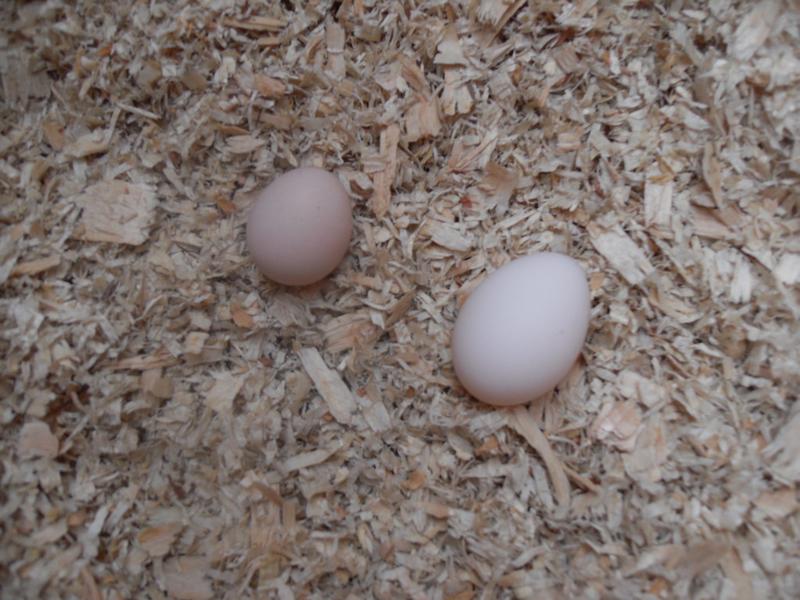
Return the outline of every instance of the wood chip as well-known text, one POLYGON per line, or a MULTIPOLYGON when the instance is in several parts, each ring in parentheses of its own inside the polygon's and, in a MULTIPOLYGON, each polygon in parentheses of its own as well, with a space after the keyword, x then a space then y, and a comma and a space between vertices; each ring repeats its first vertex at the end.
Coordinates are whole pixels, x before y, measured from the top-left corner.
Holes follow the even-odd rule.
POLYGON ((407 489, 413 491, 420 489, 425 483, 427 479, 425 473, 419 470, 416 470, 410 473, 403 485, 407 489))
POLYGON ((459 114, 467 114, 473 109, 473 98, 467 83, 461 69, 453 68, 445 68, 445 84, 442 92, 441 103, 442 110, 445 115, 452 116, 459 114))
POLYGON ((692 207, 691 218, 691 224, 695 233, 699 236, 714 239, 733 239, 736 237, 733 231, 718 218, 715 212, 702 208, 692 207))
POLYGON ((97 130, 83 135, 65 147, 64 152, 69 156, 77 158, 83 158, 106 152, 110 144, 110 138, 105 130, 97 130))
POLYGON ((593 223, 589 225, 588 229, 592 243, 595 247, 623 277, 631 286, 640 284, 655 270, 642 250, 618 225, 607 229, 593 223))
POLYGON ((244 308, 235 303, 230 310, 232 319, 237 326, 247 329, 254 328, 255 322, 251 314, 244 308))
POLYGON ((676 566, 684 572, 690 579, 716 566, 730 550, 730 544, 725 540, 713 540, 697 543, 683 549, 681 554, 670 567, 676 566))
POLYGON ((182 529, 182 524, 173 522, 146 528, 139 532, 137 538, 142 547, 153 557, 160 557, 168 554, 178 534, 182 529))
POLYGON ((208 333, 200 331, 195 331, 188 334, 184 342, 184 350, 187 354, 194 355, 198 355, 203 351, 205 343, 209 337, 208 333))
POLYGON ((460 232, 456 227, 437 221, 429 221, 425 227, 425 231, 435 243, 445 248, 458 252, 464 252, 469 250, 472 246, 472 240, 466 235, 460 232))
POLYGON ((772 459, 772 468, 780 476, 790 481, 800 481, 800 411, 796 411, 792 418, 786 423, 774 440, 764 451, 765 455, 772 459))
POLYGON ((415 142, 424 139, 437 136, 441 130, 441 125, 438 114, 438 107, 435 98, 421 100, 410 107, 406 114, 405 123, 406 138, 408 142, 415 142))
POLYGON ((214 383, 209 391, 205 394, 205 404, 214 411, 220 413, 230 413, 235 399, 244 383, 245 376, 241 375, 235 375, 229 372, 215 374, 214 383))
POLYGON ((742 564, 741 558, 735 549, 731 549, 728 553, 723 556, 720 563, 722 569, 732 583, 736 593, 735 600, 752 600, 755 598, 752 580, 742 564))
POLYGON ((378 433, 390 430, 393 425, 392 418, 383 402, 380 398, 374 398, 370 404, 362 405, 361 410, 367 424, 373 431, 378 433))
POLYGON ((228 138, 227 143, 228 150, 233 154, 248 154, 260 148, 264 147, 264 142, 248 134, 246 135, 235 135, 228 138))
POLYGON ((651 408, 661 403, 667 395, 664 389, 652 380, 641 375, 631 370, 624 370, 619 374, 616 387, 622 397, 632 399, 640 402, 644 405, 651 408))
POLYGON ((762 510, 769 517, 773 519, 783 519, 796 511, 800 505, 797 498, 797 494, 794 488, 784 488, 779 490, 762 493, 754 502, 755 506, 762 510))
POLYGON ((666 460, 668 456, 668 451, 664 429, 655 419, 651 419, 644 427, 638 438, 634 448, 630 454, 626 454, 624 458, 625 469, 632 478, 652 483, 660 480, 662 476, 661 466, 666 460))
POLYGON ((256 42, 259 46, 264 47, 274 47, 279 46, 282 42, 284 38, 277 36, 262 36, 257 39, 256 42))
POLYGON ((67 526, 66 521, 60 520, 33 533, 28 542, 35 546, 48 545, 52 544, 61 539, 67 532, 67 526))
POLYGON ((142 390, 153 395, 157 398, 164 399, 168 399, 172 397, 173 391, 173 383, 168 377, 164 377, 161 369, 151 369, 143 372, 141 378, 141 384, 142 390))
POLYGON ((437 48, 437 53, 434 59, 434 64, 449 65, 466 65, 467 63, 464 53, 458 38, 458 33, 454 27, 448 27, 442 39, 437 48))
POLYGON ((477 15, 478 19, 493 26, 491 36, 484 39, 484 45, 488 45, 520 8, 525 4, 525 0, 480 0, 477 11, 477 15))
POLYGON ((326 350, 330 352, 335 353, 354 348, 372 338, 379 329, 371 320, 369 315, 365 310, 353 313, 349 313, 333 319, 323 325, 323 331, 325 336, 326 350))
POLYGON ((266 98, 275 98, 283 96, 287 91, 287 86, 279 80, 260 73, 253 74, 253 85, 260 95, 266 98))
POLYGON ((417 295, 417 290, 411 290, 402 296, 397 302, 391 310, 384 321, 385 327, 388 330, 405 316, 410 309, 417 295))
POLYGON ((450 170, 457 173, 467 172, 476 169, 483 168, 488 162, 490 156, 496 147, 498 134, 497 130, 489 130, 478 144, 472 147, 467 147, 459 142, 457 142, 447 163, 450 170))
POLYGON ((61 261, 61 257, 57 255, 52 255, 45 257, 16 264, 11 273, 12 276, 29 275, 33 275, 47 271, 58 266, 61 261))
POLYGON ((286 460, 283 466, 285 471, 290 472, 306 468, 323 463, 339 450, 339 446, 329 449, 322 449, 306 452, 293 456, 286 460))
POLYGON ((149 186, 113 180, 92 185, 73 200, 82 210, 82 217, 76 233, 76 238, 88 241, 117 243, 118 244, 140 245, 148 239, 149 231, 154 219, 156 205, 155 194, 149 186))
POLYGON ((35 457, 56 458, 59 448, 59 441, 57 437, 53 435, 49 427, 46 423, 39 421, 33 421, 25 424, 20 431, 17 448, 20 455, 26 458, 35 457))
POLYGON ((49 145, 56 151, 61 151, 65 145, 64 127, 55 121, 49 120, 42 125, 42 130, 49 145))
POLYGON ((132 114, 153 120, 157 121, 161 119, 161 116, 151 111, 143 109, 121 102, 116 105, 121 109, 132 114))
POLYGON ((767 39, 781 11, 781 3, 774 0, 762 0, 756 4, 738 26, 735 31, 732 49, 733 56, 739 60, 749 60, 767 39))
POLYGON ((178 359, 165 350, 161 350, 151 354, 131 357, 120 360, 111 366, 113 369, 120 370, 128 369, 135 370, 143 370, 160 368, 172 366, 178 363, 178 359))
POLYGON ((788 253, 782 256, 774 270, 775 277, 782 283, 788 285, 793 285, 800 282, 800 254, 794 254, 788 253))
POLYGON ((645 224, 663 230, 669 227, 672 214, 672 205, 673 183, 674 182, 670 181, 662 184, 650 182, 645 184, 644 198, 645 220, 645 224))
POLYGON ((326 27, 326 40, 328 55, 328 70, 330 75, 338 79, 344 77, 346 68, 344 58, 342 54, 345 46, 345 30, 337 22, 331 22, 326 27))
POLYGON ((489 162, 486 167, 486 176, 482 182, 481 187, 489 193, 489 205, 498 207, 501 211, 505 211, 509 205, 511 197, 519 181, 519 174, 513 170, 505 168, 498 164, 493 162, 489 162))
POLYGON ((223 24, 229 27, 251 31, 279 31, 286 26, 285 21, 273 17, 265 16, 254 16, 244 20, 227 18, 223 20, 223 24))
POLYGON ((389 208, 391 200, 391 191, 397 168, 397 147, 400 135, 400 128, 396 125, 390 125, 381 132, 380 141, 381 156, 385 166, 373 176, 375 192, 371 199, 371 207, 377 218, 381 218, 385 215, 389 208))
POLYGON ((704 179, 710 190, 717 207, 721 207, 723 203, 721 176, 721 169, 713 148, 712 144, 707 143, 704 150, 702 167, 704 179))
POLYGON ((356 403, 350 390, 341 378, 337 372, 328 368, 318 350, 314 348, 303 348, 298 353, 303 367, 314 383, 318 391, 327 404, 331 414, 340 423, 349 424, 356 409, 356 403))
POLYGON ((170 559, 165 563, 163 573, 163 584, 169 595, 177 600, 209 600, 215 596, 210 583, 206 576, 208 568, 208 561, 205 557, 183 556, 170 559))
POLYGON ((634 402, 607 403, 600 412, 589 431, 595 438, 628 453, 634 449, 641 424, 641 414, 634 402))
POLYGON ((98 587, 94 578, 87 567, 84 567, 81 571, 81 577, 84 587, 84 598, 87 600, 103 600, 103 596, 98 587))

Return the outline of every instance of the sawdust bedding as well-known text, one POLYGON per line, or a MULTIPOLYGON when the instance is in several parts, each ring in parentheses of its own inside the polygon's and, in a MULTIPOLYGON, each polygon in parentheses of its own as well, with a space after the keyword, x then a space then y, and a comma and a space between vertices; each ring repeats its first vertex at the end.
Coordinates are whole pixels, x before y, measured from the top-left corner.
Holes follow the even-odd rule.
POLYGON ((796 2, 435 0, 63 2, 4 2, 0 62, 2 81, 0 293, 1 584, 4 598, 432 598, 797 598, 800 592, 798 535, 800 307, 800 5, 796 2), (566 252, 581 261, 590 276, 594 315, 584 353, 568 379, 547 401, 509 412, 470 401, 453 378, 447 341, 459 304, 485 275, 511 258, 544 249, 566 252), (349 257, 333 277, 310 289, 286 290, 260 278, 244 252, 243 223, 253 190, 300 163, 336 171, 355 201, 356 231, 349 257))

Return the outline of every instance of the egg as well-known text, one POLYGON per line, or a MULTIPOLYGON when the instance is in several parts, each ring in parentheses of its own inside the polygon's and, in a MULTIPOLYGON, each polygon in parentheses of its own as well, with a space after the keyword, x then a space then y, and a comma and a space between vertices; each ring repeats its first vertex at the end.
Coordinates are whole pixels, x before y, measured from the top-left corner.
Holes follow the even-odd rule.
POLYGON ((551 391, 568 374, 584 343, 588 328, 590 312, 590 293, 585 272, 577 261, 563 254, 544 252, 513 260, 493 273, 475 289, 463 305, 457 317, 452 339, 452 357, 456 376, 469 393, 481 401, 498 406, 509 406, 527 403, 551 391))
POLYGON ((292 170, 276 178, 259 194, 248 216, 246 236, 248 249, 258 269, 271 280, 290 286, 307 285, 319 281, 335 270, 347 252, 352 234, 352 207, 346 191, 335 175, 321 169, 306 167, 292 170))

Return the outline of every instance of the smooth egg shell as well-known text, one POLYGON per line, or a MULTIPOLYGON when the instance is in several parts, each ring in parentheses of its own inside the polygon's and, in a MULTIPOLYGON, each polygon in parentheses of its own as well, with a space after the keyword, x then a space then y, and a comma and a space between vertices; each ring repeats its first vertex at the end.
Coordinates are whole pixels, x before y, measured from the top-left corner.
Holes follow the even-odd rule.
POLYGON ((336 268, 348 250, 352 232, 352 210, 350 201, 344 187, 333 174, 318 168, 298 168, 281 175, 260 193, 248 216, 247 229, 247 244, 250 253, 260 271, 272 280, 288 285, 307 285, 321 280, 336 268))
POLYGON ((499 406, 508 406, 526 403, 552 390, 569 372, 583 345, 588 329, 590 310, 590 293, 585 272, 578 262, 567 256, 554 253, 539 253, 514 260, 493 273, 472 292, 457 317, 452 342, 453 363, 458 379, 473 396, 487 403, 499 406))

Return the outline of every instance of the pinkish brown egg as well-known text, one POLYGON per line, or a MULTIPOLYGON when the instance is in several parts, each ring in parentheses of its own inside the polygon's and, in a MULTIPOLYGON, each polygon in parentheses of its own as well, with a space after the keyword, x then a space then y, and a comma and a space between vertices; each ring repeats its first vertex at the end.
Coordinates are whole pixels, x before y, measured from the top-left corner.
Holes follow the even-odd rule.
POLYGON ((306 167, 292 170, 278 177, 260 193, 248 216, 247 229, 247 247, 259 270, 270 279, 286 285, 305 285, 317 282, 335 270, 347 252, 352 234, 352 210, 349 196, 336 176, 322 169, 306 167))
POLYGON ((552 390, 569 372, 584 344, 590 317, 590 293, 585 272, 578 262, 566 255, 544 252, 517 259, 497 270, 476 288, 463 305, 456 321, 452 342, 453 363, 458 379, 473 396, 484 402, 499 406, 508 406, 526 403, 552 390))

